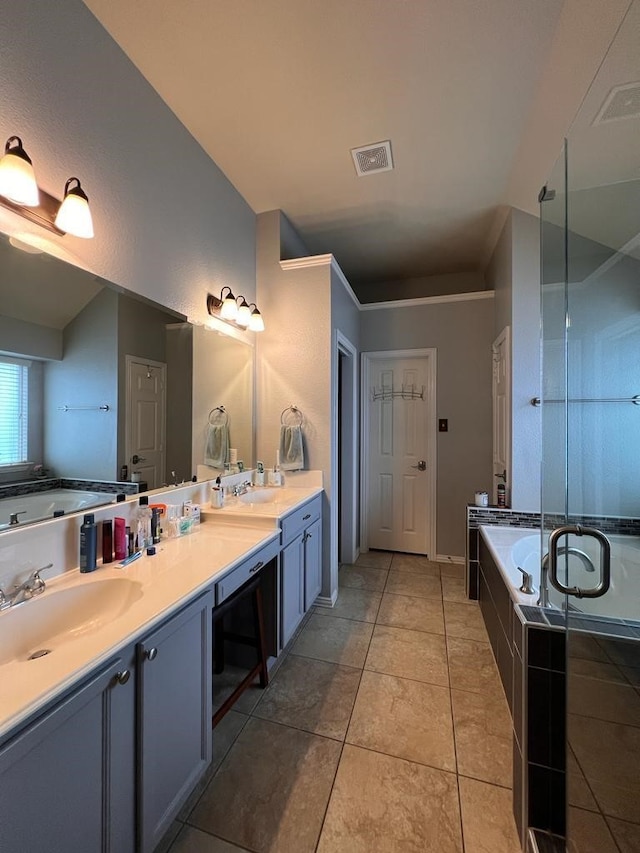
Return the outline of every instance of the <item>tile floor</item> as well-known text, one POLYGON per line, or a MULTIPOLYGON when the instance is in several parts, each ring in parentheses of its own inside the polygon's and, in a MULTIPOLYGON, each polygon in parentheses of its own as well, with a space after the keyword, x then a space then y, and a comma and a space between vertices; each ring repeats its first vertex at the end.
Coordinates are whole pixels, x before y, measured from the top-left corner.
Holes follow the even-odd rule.
POLYGON ((214 731, 214 759, 208 775, 188 802, 162 846, 171 853, 315 853, 519 853, 520 849, 511 812, 511 721, 477 604, 465 600, 461 566, 435 563, 416 556, 372 552, 340 570, 340 596, 333 610, 315 607, 266 690, 250 688, 214 731))

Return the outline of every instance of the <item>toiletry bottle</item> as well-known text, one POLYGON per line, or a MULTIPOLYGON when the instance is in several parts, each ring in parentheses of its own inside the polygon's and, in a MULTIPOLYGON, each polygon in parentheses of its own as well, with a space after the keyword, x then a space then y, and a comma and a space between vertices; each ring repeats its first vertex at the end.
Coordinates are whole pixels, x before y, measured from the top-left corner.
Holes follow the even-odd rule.
POLYGON ((114 540, 115 560, 121 560, 126 558, 127 554, 126 523, 124 518, 116 517, 114 520, 114 540))
POLYGON ((94 571, 97 566, 97 529, 94 514, 88 514, 84 516, 83 523, 80 529, 80 572, 84 573, 94 571))
POLYGON ((102 560, 103 564, 112 562, 113 558, 113 525, 111 520, 105 520, 102 524, 102 560))
POLYGON ((129 526, 124 529, 126 530, 127 550, 127 556, 131 556, 135 551, 135 537, 129 526))
POLYGON ((506 486, 503 482, 497 485, 497 503, 498 507, 506 507, 506 486))
POLYGON ((136 547, 139 551, 153 544, 152 531, 151 525, 152 513, 147 495, 142 495, 139 499, 139 505, 136 516, 136 547))
POLYGON ((155 507, 151 509, 152 514, 151 519, 151 527, 152 543, 157 544, 160 540, 160 532, 159 521, 160 513, 159 508, 155 507))

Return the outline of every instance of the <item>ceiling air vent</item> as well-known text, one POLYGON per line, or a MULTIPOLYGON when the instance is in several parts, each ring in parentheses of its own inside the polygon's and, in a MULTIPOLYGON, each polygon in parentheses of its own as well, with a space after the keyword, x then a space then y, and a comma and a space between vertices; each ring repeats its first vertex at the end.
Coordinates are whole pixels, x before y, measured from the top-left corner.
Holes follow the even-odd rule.
POLYGON ((608 122, 631 118, 640 118, 640 82, 635 82, 614 87, 607 96, 593 123, 595 125, 608 122))
POLYGON ((391 142, 388 140, 357 148, 351 149, 351 151, 357 175, 360 176, 392 170, 394 168, 391 150, 391 142))

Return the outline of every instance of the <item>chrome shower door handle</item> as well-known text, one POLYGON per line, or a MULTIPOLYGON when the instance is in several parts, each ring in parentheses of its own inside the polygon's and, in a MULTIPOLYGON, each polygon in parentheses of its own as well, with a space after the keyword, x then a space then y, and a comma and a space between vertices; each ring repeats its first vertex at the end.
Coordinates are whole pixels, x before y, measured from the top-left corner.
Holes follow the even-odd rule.
POLYGON ((554 529, 549 536, 549 578, 552 584, 559 592, 581 598, 597 598, 606 594, 610 587, 610 543, 607 537, 598 529, 579 525, 569 525, 554 529), (600 546, 600 579, 598 584, 594 587, 586 589, 574 586, 567 586, 558 579, 558 542, 564 536, 570 534, 581 536, 590 536, 596 539, 600 546))
POLYGON ((426 469, 426 461, 421 459, 417 465, 413 465, 411 466, 412 468, 417 469, 421 471, 425 471, 426 469))

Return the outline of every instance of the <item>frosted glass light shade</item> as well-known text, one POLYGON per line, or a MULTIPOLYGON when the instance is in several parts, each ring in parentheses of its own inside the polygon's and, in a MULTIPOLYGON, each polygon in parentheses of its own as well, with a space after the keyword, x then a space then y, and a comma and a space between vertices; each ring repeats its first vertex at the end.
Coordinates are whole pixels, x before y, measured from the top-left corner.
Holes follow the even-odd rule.
POLYGON ((220 311, 220 318, 227 320, 236 320, 238 313, 238 307, 234 296, 230 289, 228 295, 223 299, 220 311))
POLYGON ((54 223, 60 230, 77 237, 86 238, 94 238, 94 232, 92 218, 87 197, 81 187, 80 182, 77 178, 70 178, 65 184, 65 194, 54 223), (77 182, 76 186, 70 186, 73 181, 77 182))
POLYGON ((238 314, 236 318, 236 323, 241 326, 245 328, 249 326, 251 319, 251 310, 244 297, 238 297, 243 300, 241 304, 238 309, 238 314))
POLYGON ((19 137, 12 136, 6 142, 4 155, 0 161, 0 194, 16 204, 31 207, 37 207, 40 203, 38 187, 31 161, 23 148, 19 137))
POLYGON ((250 322, 248 327, 250 331, 259 332, 264 331, 264 322, 262 316, 256 306, 251 313, 250 322))

